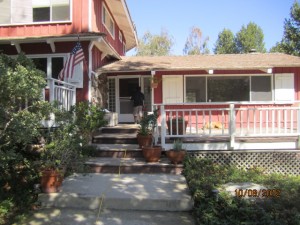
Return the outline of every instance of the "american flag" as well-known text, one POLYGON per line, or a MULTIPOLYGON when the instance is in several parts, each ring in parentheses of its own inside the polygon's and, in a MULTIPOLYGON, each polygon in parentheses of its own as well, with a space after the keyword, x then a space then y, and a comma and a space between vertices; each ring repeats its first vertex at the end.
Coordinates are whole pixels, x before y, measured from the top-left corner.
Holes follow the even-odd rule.
POLYGON ((74 67, 82 61, 84 60, 84 55, 83 50, 79 41, 76 45, 73 49, 69 55, 68 59, 67 60, 64 65, 63 69, 60 71, 59 76, 58 76, 60 80, 68 79, 73 77, 74 69, 74 67))

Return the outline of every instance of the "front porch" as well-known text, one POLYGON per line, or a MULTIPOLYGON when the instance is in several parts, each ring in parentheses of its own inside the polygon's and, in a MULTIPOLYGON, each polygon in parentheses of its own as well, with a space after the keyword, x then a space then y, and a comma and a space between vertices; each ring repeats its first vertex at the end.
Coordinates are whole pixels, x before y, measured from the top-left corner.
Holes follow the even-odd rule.
POLYGON ((287 149, 299 149, 300 121, 300 108, 289 105, 269 106, 263 106, 253 105, 253 106, 230 103, 226 104, 211 105, 205 104, 173 104, 171 105, 161 104, 154 106, 160 110, 160 115, 158 119, 158 126, 155 132, 156 142, 161 144, 165 150, 171 149, 174 139, 180 139, 183 141, 184 145, 187 150, 245 150, 249 149, 253 150, 258 149, 264 150, 287 149))

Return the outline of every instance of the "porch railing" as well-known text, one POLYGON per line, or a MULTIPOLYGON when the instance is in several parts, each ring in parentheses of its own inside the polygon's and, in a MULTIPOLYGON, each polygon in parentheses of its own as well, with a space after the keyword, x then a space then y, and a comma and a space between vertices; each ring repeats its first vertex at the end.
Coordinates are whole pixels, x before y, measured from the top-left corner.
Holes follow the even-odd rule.
POLYGON ((158 131, 161 138, 161 143, 164 147, 166 138, 215 137, 225 136, 230 137, 231 146, 235 145, 234 144, 235 137, 274 136, 300 136, 300 107, 282 106, 267 107, 253 106, 253 107, 230 104, 224 105, 188 105, 155 105, 160 108, 160 116, 158 122, 161 127, 162 128, 158 131))
POLYGON ((67 110, 70 110, 71 106, 76 104, 76 85, 71 84, 66 82, 51 78, 48 78, 49 92, 49 100, 50 102, 57 101, 61 107, 67 110))

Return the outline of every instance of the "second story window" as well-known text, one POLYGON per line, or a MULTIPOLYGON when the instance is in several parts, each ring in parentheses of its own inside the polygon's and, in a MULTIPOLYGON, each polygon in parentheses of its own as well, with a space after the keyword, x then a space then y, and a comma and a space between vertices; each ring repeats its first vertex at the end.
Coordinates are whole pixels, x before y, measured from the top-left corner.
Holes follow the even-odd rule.
POLYGON ((115 37, 115 25, 113 20, 109 12, 104 4, 103 3, 102 12, 102 22, 106 28, 113 38, 115 37))
POLYGON ((33 22, 57 21, 66 21, 70 20, 70 5, 69 0, 33 0, 33 22))
POLYGON ((21 24, 45 22, 57 22, 70 21, 71 15, 70 0, 0 0, 0 25, 21 24))

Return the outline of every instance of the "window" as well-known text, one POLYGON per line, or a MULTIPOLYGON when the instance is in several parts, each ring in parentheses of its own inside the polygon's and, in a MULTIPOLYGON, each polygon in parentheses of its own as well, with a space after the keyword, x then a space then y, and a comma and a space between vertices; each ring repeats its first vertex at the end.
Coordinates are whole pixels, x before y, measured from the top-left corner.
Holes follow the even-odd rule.
POLYGON ((186 102, 205 102, 206 100, 206 77, 187 77, 186 80, 186 102))
POLYGON ((63 67, 64 61, 64 57, 54 57, 48 56, 50 57, 32 58, 32 59, 37 68, 44 72, 47 76, 48 77, 56 79, 58 79, 58 76, 60 72, 63 67), (48 69, 49 67, 49 71, 48 69))
POLYGON ((236 76, 211 76, 186 76, 185 81, 185 102, 218 102, 241 101, 272 101, 272 76, 268 75, 236 76))
POLYGON ((119 31, 119 40, 122 44, 123 40, 123 36, 121 31, 119 31))
POLYGON ((1 11, 0 16, 0 24, 11 24, 39 22, 45 22, 66 21, 70 21, 71 13, 70 0, 2 0, 0 3, 0 7, 1 11))
POLYGON ((113 38, 115 37, 115 27, 114 22, 105 5, 103 3, 102 12, 102 22, 113 38))
POLYGON ((272 76, 252 76, 251 79, 251 101, 271 101, 272 99, 271 77, 272 76))
MULTIPOLYGON (((46 77, 51 78, 58 79, 58 76, 64 65, 64 61, 68 58, 63 56, 59 56, 55 55, 57 56, 49 56, 41 57, 37 56, 37 57, 33 56, 31 57, 37 68, 45 72, 46 76, 46 77)), ((83 88, 83 63, 81 62, 75 66, 73 76, 72 78, 66 78, 64 81, 71 83, 77 86, 77 88, 83 88)))
POLYGON ((208 101, 215 102, 240 101, 249 101, 249 92, 250 88, 249 81, 249 77, 239 77, 234 76, 230 77, 207 77, 208 101))
POLYGON ((32 6, 33 8, 33 22, 58 21, 66 21, 70 20, 70 4, 69 0, 33 0, 32 6))

